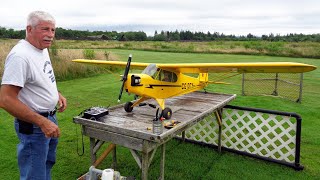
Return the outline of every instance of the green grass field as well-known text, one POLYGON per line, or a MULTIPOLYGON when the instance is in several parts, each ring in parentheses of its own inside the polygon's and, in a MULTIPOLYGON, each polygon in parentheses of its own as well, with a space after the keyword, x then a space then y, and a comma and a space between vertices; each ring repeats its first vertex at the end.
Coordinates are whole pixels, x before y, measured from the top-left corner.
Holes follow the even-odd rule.
MULTIPOLYGON (((167 146, 165 170, 165 179, 320 179, 320 136, 318 132, 320 127, 320 102, 320 70, 304 74, 304 83, 302 104, 279 98, 262 96, 241 96, 241 85, 240 76, 232 79, 233 85, 210 85, 208 91, 239 94, 231 104, 235 105, 268 109, 291 112, 295 112, 301 115, 303 119, 302 126, 301 163, 306 168, 302 171, 296 171, 290 168, 280 165, 226 152, 219 153, 215 150, 197 145, 184 143, 174 140, 170 141, 167 146)), ((83 109, 93 106, 102 106, 115 105, 121 82, 111 74, 103 74, 97 76, 60 82, 58 84, 59 89, 68 100, 68 109, 63 113, 58 113, 59 123, 62 133, 58 147, 57 162, 53 170, 53 179, 74 179, 87 172, 90 166, 89 147, 88 137, 84 137, 84 145, 85 151, 83 156, 77 156, 77 141, 79 141, 79 151, 81 151, 81 144, 80 127, 72 122, 72 118, 80 113, 83 109)), ((133 61, 144 62, 159 62, 163 63, 170 62, 243 62, 266 61, 289 61, 307 63, 320 67, 319 59, 290 58, 280 57, 234 55, 179 53, 173 53, 142 51, 108 49, 126 62, 128 54, 133 54, 133 61)), ((16 145, 18 141, 13 126, 13 118, 4 111, 0 109, 0 133, 1 137, 0 144, 0 179, 19 179, 16 155, 16 145)), ((140 172, 129 150, 122 147, 117 147, 118 169, 122 175, 140 178, 140 172)), ((160 155, 158 151, 150 167, 149 174, 150 179, 156 179, 159 174, 160 155)), ((98 168, 102 169, 111 167, 111 157, 108 157, 98 168)), ((133 98, 124 94, 122 102, 133 98)))

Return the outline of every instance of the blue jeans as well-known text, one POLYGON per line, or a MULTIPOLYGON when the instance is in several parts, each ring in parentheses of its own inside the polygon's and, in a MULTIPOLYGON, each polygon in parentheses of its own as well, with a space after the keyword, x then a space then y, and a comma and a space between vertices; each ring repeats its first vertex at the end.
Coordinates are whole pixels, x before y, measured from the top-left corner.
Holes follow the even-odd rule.
MULTIPOLYGON (((16 132, 20 141, 20 142, 17 146, 18 164, 20 172, 20 180, 51 180, 51 170, 56 160, 56 150, 58 142, 58 138, 46 138, 45 135, 37 125, 33 125, 33 134, 24 134, 19 132, 19 124, 17 120, 15 120, 15 126, 16 132)), ((48 119, 57 124, 56 115, 52 116, 48 116, 48 119)))

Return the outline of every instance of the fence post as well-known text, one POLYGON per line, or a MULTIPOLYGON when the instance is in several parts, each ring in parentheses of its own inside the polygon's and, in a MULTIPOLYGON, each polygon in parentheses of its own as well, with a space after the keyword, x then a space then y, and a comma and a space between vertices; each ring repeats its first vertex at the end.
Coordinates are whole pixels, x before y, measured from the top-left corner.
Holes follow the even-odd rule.
POLYGON ((275 88, 272 94, 272 95, 277 96, 278 96, 278 73, 276 73, 275 84, 275 88))
POLYGON ((242 96, 245 96, 244 89, 245 75, 245 73, 243 73, 242 76, 242 96))
POLYGON ((301 103, 302 101, 302 95, 303 81, 303 73, 301 73, 300 78, 300 83, 299 96, 297 100, 296 101, 296 102, 301 103))

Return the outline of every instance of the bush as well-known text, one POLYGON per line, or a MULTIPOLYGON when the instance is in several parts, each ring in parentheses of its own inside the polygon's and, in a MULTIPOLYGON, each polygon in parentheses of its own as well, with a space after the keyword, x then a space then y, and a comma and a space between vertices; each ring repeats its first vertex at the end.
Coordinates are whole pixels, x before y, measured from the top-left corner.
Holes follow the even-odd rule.
POLYGON ((127 48, 133 47, 132 46, 132 44, 130 43, 124 43, 124 47, 127 48))
POLYGON ((107 61, 108 59, 109 61, 110 52, 108 51, 104 51, 104 55, 107 61))
POLYGON ((53 43, 49 50, 50 55, 54 56, 58 56, 58 54, 57 45, 54 43, 53 43))
POLYGON ((83 52, 84 57, 87 59, 95 59, 96 56, 94 50, 90 49, 84 49, 83 52))

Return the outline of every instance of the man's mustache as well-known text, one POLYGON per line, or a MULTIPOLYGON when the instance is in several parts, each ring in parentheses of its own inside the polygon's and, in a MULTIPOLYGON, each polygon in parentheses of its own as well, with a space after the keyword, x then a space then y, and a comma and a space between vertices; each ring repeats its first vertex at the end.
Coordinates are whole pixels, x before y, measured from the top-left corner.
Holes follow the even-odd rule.
POLYGON ((53 41, 53 38, 45 37, 44 36, 43 40, 52 41, 53 41))

